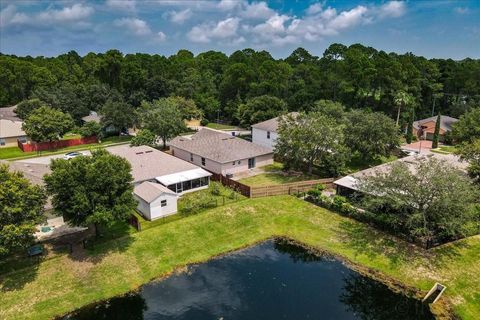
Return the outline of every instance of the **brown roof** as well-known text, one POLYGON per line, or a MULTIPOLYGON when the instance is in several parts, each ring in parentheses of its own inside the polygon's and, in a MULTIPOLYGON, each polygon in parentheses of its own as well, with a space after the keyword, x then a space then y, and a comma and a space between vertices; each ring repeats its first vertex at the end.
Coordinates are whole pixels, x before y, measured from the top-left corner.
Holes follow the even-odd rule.
POLYGON ((0 119, 3 119, 15 121, 22 121, 16 114, 14 111, 16 107, 17 106, 12 106, 10 107, 6 107, 0 108, 0 119))
MULTIPOLYGON (((277 132, 278 128, 279 120, 281 116, 271 119, 252 125, 252 128, 260 129, 261 130, 273 132, 277 132)), ((292 112, 287 115, 291 115, 295 118, 298 114, 298 112, 292 112)))
POLYGON ((120 145, 107 148, 110 153, 120 156, 128 160, 131 165, 134 182, 139 182, 153 179, 157 177, 180 172, 200 168, 195 165, 155 149, 148 146, 141 146, 131 147, 128 145, 120 145))
POLYGON ((134 194, 144 200, 148 203, 150 203, 157 199, 159 196, 165 193, 172 194, 176 194, 176 193, 158 183, 154 183, 146 181, 134 187, 134 194))
POLYGON ((243 139, 232 136, 228 134, 207 128, 204 128, 189 138, 180 136, 172 140, 169 145, 220 163, 224 163, 273 153, 271 149, 252 143, 243 139))
POLYGON ((4 119, 0 119, 0 138, 15 137, 26 136, 26 134, 22 129, 23 122, 21 121, 16 121, 4 119))

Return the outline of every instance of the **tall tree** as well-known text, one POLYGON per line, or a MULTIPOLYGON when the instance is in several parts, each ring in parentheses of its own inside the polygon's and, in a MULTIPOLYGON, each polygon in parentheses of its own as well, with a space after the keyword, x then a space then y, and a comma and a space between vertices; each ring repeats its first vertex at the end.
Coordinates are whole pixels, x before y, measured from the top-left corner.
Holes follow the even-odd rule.
POLYGON ((348 125, 345 129, 345 144, 354 152, 358 152, 362 158, 373 159, 382 156, 388 157, 393 149, 399 146, 400 137, 398 128, 392 119, 382 113, 376 112, 370 112, 362 110, 351 110, 346 116, 348 125))
POLYGON ((347 159, 347 149, 344 145, 343 125, 340 125, 333 119, 320 113, 313 112, 308 114, 302 113, 295 117, 291 115, 282 116, 279 122, 278 137, 275 148, 275 154, 285 163, 292 168, 302 170, 306 168, 310 175, 313 171, 314 166, 317 166, 327 173, 335 175, 341 172, 347 159))
POLYGON ((102 117, 101 118, 101 122, 104 127, 112 126, 118 130, 119 134, 124 130, 130 128, 135 124, 136 120, 136 114, 131 106, 125 102, 121 101, 117 101, 109 100, 102 108, 100 112, 102 117))
POLYGON ((390 170, 377 170, 373 176, 367 176, 360 178, 358 185, 360 190, 366 195, 364 205, 369 210, 375 212, 380 211, 390 216, 389 223, 416 239, 420 239, 428 248, 435 242, 442 242, 468 235, 478 233, 480 225, 475 207, 479 202, 479 194, 469 178, 461 171, 452 167, 448 164, 435 158, 422 159, 412 164, 401 161, 393 163, 390 170))
POLYGON ((10 172, 8 166, 4 164, 0 164, 0 257, 14 252, 26 248, 34 242, 35 225, 41 222, 43 218, 46 195, 44 189, 39 186, 31 185, 27 179, 19 172, 10 172))
POLYGON ((26 134, 33 140, 37 142, 55 141, 60 139, 63 135, 73 128, 74 124, 73 120, 71 116, 53 108, 43 106, 32 111, 28 117, 25 120, 22 127, 26 134))
POLYGON ((52 160, 50 167, 52 172, 44 177, 47 191, 52 197, 52 202, 55 212, 62 215, 69 224, 76 226, 86 226, 93 224, 98 233, 98 225, 109 225, 115 221, 124 220, 129 217, 136 206, 136 202, 133 197, 133 181, 130 164, 124 158, 113 155, 104 150, 92 151, 92 156, 78 157, 70 160, 58 159, 52 160))
POLYGON ((412 142, 413 132, 413 127, 414 117, 415 111, 414 113, 414 108, 412 108, 410 114, 410 115, 407 126, 406 133, 406 140, 407 144, 410 144, 412 142))
POLYGON ((25 100, 19 103, 15 108, 15 112, 19 118, 24 119, 26 119, 32 111, 41 107, 42 106, 46 106, 46 103, 45 103, 39 99, 28 99, 30 100, 25 100))
POLYGON ((144 129, 147 129, 154 134, 162 139, 164 148, 166 148, 166 142, 183 132, 185 132, 186 128, 184 121, 182 112, 177 107, 177 105, 168 99, 163 98, 161 99, 152 101, 151 103, 147 102, 142 102, 141 122, 144 129))
POLYGON ((267 120, 276 117, 281 114, 287 112, 287 107, 286 103, 282 100, 272 96, 264 95, 262 96, 256 97, 248 100, 245 104, 241 104, 238 108, 238 116, 241 125, 245 127, 249 127, 253 124, 267 120))
POLYGON ((464 143, 460 145, 457 149, 456 154, 460 155, 461 159, 469 163, 467 170, 470 176, 476 183, 480 184, 480 138, 477 139, 470 143, 464 143))
POLYGON ((402 90, 395 94, 394 100, 397 107, 396 125, 398 126, 399 125, 401 110, 406 108, 408 106, 413 106, 415 102, 414 97, 410 94, 402 90))
POLYGON ((480 106, 467 112, 461 116, 458 122, 454 123, 452 132, 454 139, 458 142, 471 142, 476 139, 480 138, 480 106))
POLYGON ((432 143, 432 148, 434 149, 438 148, 439 139, 440 129, 441 120, 441 116, 442 115, 438 114, 436 121, 433 138, 432 143))

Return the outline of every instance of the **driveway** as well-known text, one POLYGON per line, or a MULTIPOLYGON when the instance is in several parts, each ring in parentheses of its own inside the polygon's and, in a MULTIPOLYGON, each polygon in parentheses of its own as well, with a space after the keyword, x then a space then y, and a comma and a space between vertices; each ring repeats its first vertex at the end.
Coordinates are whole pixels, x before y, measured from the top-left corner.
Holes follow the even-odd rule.
POLYGON ((422 154, 427 154, 431 152, 432 146, 432 141, 425 140, 414 142, 412 142, 414 143, 402 145, 401 148, 402 150, 411 151, 422 154))

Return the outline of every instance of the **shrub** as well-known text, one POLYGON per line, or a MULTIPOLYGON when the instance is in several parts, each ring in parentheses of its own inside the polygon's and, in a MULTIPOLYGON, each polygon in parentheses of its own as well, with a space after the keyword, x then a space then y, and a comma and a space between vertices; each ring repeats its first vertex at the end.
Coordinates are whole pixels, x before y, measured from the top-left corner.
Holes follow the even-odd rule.
POLYGON ((209 187, 210 191, 211 194, 215 196, 219 196, 221 193, 221 188, 218 182, 211 182, 209 187))
POLYGON ((205 126, 209 124, 209 120, 204 118, 204 119, 201 120, 200 123, 201 126, 205 126))

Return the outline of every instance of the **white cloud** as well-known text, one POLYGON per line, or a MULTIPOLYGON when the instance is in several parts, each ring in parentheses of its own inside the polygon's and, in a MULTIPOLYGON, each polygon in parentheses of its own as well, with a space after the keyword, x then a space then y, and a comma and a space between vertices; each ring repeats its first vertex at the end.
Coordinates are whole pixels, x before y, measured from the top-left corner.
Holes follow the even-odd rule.
POLYGON ((187 20, 191 18, 193 14, 190 8, 187 8, 187 9, 180 11, 172 11, 169 13, 170 19, 171 22, 179 24, 182 24, 187 20))
POLYGON ((74 26, 81 26, 90 25, 84 21, 83 21, 91 16, 94 12, 93 7, 88 6, 81 4, 75 4, 70 7, 64 7, 61 9, 54 9, 50 8, 39 13, 30 15, 21 12, 17 12, 16 7, 12 5, 8 6, 1 11, 0 24, 3 28, 8 25, 25 25, 34 27, 52 25, 61 25, 70 24, 74 26))
POLYGON ((240 13, 242 17, 244 17, 250 19, 267 19, 271 17, 276 14, 274 10, 268 7, 268 4, 265 2, 254 2, 250 4, 246 2, 244 10, 240 13))
POLYGON ((235 17, 231 17, 221 21, 217 23, 206 23, 198 25, 193 27, 187 35, 189 39, 193 42, 204 43, 209 43, 213 39, 219 40, 223 39, 238 40, 237 33, 239 27, 240 19, 235 17))
POLYGON ((403 16, 406 12, 406 3, 403 1, 390 1, 380 6, 378 16, 381 18, 386 18, 390 17, 395 18, 403 16))
POLYGON ((106 0, 106 5, 111 8, 114 9, 126 11, 131 11, 135 12, 136 8, 136 0, 106 0))
POLYGON ((242 1, 234 0, 222 0, 218 3, 217 8, 218 8, 225 11, 229 11, 234 9, 242 5, 242 1))
POLYGON ((162 32, 161 31, 157 33, 157 37, 156 40, 159 41, 165 41, 166 39, 166 35, 162 32))
POLYGON ((114 21, 114 25, 118 27, 123 27, 133 34, 141 36, 150 35, 152 32, 146 21, 136 18, 122 18, 114 21))
POLYGON ((306 11, 306 14, 311 15, 318 13, 322 11, 323 5, 320 3, 316 3, 309 6, 306 11))
POLYGON ((61 22, 76 21, 84 19, 88 17, 93 14, 94 10, 92 7, 86 6, 82 4, 77 3, 70 7, 65 7, 59 10, 52 9, 39 13, 38 18, 40 20, 52 22, 61 22))
POLYGON ((467 7, 455 7, 454 9, 455 13, 463 15, 464 14, 468 14, 469 12, 469 8, 467 7))

